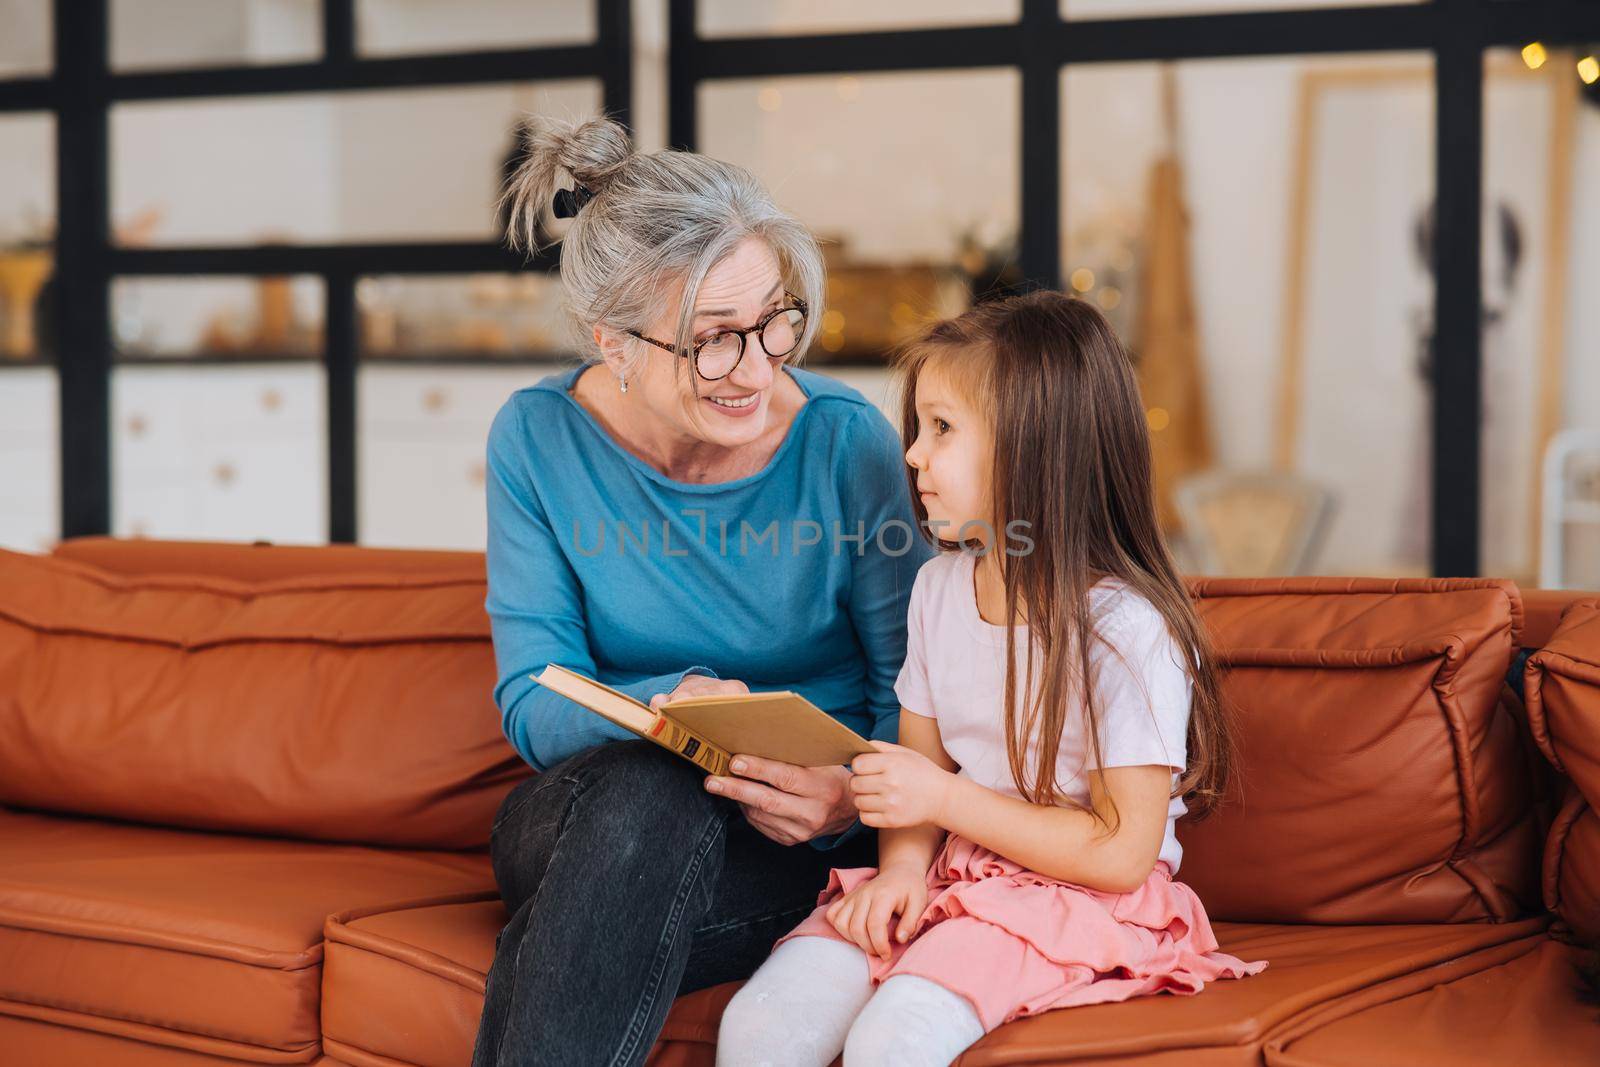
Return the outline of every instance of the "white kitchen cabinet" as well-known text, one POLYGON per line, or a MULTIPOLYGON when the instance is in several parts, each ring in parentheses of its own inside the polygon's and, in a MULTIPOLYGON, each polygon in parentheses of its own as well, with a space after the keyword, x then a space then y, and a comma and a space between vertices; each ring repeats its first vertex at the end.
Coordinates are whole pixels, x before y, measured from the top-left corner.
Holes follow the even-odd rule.
POLYGON ((59 460, 57 375, 53 367, 0 367, 0 547, 29 552, 49 552, 59 537, 59 460))
POLYGON ((525 364, 507 367, 430 365, 417 367, 371 363, 361 368, 358 381, 358 539, 368 545, 484 550, 487 526, 484 487, 484 456, 488 430, 497 411, 512 393, 564 368, 561 364, 525 364))
MULTIPOLYGON (((115 366, 112 385, 113 532, 119 536, 324 543, 328 532, 326 405, 325 375, 319 363, 115 366)), ((400 365, 369 362, 358 371, 357 454, 357 529, 361 544, 482 550, 485 542, 484 448, 492 418, 512 392, 572 366, 558 363, 505 366, 400 365)), ((35 547, 55 529, 54 376, 7 370, 0 406, 0 451, 7 505, 0 527, 2 543, 35 547)), ((898 425, 886 371, 856 368, 831 372, 863 392, 898 425)))
POLYGON ((112 378, 112 439, 113 533, 118 536, 229 540, 267 539, 283 543, 323 543, 328 529, 325 375, 319 363, 227 365, 117 365, 112 378))

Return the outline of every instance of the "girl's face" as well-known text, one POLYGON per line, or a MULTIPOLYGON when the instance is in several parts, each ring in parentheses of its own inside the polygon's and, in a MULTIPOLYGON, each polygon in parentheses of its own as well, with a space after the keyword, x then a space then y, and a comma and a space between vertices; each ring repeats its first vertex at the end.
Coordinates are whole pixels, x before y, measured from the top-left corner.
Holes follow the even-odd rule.
POLYGON ((949 542, 973 537, 992 547, 993 524, 989 484, 992 467, 992 433, 970 403, 953 391, 943 375, 925 370, 917 378, 915 404, 918 425, 916 438, 906 453, 906 462, 917 472, 916 485, 930 523, 948 523, 931 529, 937 536, 949 542), (969 522, 981 522, 987 526, 973 526, 963 535, 960 527, 969 522))

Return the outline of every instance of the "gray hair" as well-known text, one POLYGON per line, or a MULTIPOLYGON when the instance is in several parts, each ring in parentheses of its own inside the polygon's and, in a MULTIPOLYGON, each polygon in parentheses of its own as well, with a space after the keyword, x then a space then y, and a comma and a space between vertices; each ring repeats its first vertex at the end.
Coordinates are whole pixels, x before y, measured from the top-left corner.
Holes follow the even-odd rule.
POLYGON ((510 205, 507 235, 512 247, 531 253, 539 249, 541 223, 564 171, 593 194, 573 219, 562 244, 560 270, 569 312, 580 328, 578 342, 591 361, 600 355, 592 335, 597 324, 621 332, 646 329, 656 318, 662 286, 681 278, 683 285, 675 342, 681 352, 690 349, 694 306, 706 274, 748 237, 762 238, 777 258, 785 286, 808 306, 805 329, 792 359, 801 359, 818 332, 823 310, 824 271, 818 242, 804 225, 778 207, 761 183, 743 168, 696 153, 669 149, 646 154, 634 152, 626 128, 604 115, 581 122, 535 121, 524 124, 525 156, 508 182, 501 203, 510 205))

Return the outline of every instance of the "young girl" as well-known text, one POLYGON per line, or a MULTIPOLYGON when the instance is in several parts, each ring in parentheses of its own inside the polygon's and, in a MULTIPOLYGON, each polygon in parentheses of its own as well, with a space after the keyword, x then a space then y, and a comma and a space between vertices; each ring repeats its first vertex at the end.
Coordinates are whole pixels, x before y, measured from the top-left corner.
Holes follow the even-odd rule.
POLYGON ((853 760, 850 788, 864 824, 880 828, 880 866, 833 870, 813 913, 776 943, 773 953, 729 1003, 720 1026, 718 1065, 828 1065, 842 1051, 846 1065, 946 1065, 983 1034, 1022 1015, 1161 992, 1192 994, 1214 979, 1255 974, 1267 966, 1221 953, 1199 898, 1175 877, 1182 853, 1173 825, 1187 810, 1205 814, 1224 791, 1230 752, 1215 660, 1156 524, 1147 421, 1132 367, 1108 323, 1090 304, 1051 291, 983 304, 933 328, 903 352, 903 435, 918 514, 945 550, 918 571, 909 603, 907 657, 895 687, 902 706, 898 740, 853 760))

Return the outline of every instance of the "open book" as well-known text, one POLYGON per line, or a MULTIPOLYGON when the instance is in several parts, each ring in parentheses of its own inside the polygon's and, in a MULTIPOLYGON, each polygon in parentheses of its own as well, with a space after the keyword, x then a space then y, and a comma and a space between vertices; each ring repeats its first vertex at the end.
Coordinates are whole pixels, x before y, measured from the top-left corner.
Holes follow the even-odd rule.
POLYGON ((586 676, 552 664, 532 678, 540 684, 588 708, 644 738, 656 742, 717 776, 727 775, 731 754, 740 753, 810 767, 849 763, 854 756, 876 751, 868 741, 798 694, 789 691, 765 692, 680 699, 662 704, 658 710, 586 676))

